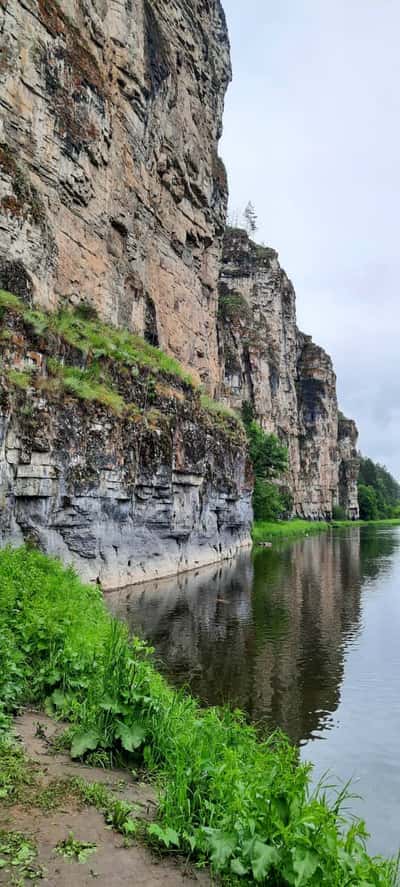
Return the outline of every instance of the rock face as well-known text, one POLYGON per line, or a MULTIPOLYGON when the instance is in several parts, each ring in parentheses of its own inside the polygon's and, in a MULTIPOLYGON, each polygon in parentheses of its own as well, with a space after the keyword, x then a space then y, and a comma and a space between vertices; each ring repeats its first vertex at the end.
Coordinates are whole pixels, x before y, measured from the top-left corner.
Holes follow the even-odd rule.
POLYGON ((339 491, 338 496, 340 505, 347 510, 350 517, 359 517, 358 492, 358 488, 357 484, 360 465, 360 460, 357 449, 358 433, 356 425, 353 420, 348 419, 339 412, 338 429, 339 473, 339 491))
POLYGON ((54 335, 47 340, 11 310, 2 317, 0 388, 0 545, 30 541, 47 551, 75 564, 84 580, 99 581, 107 588, 168 575, 225 559, 250 542, 252 475, 247 459, 243 433, 235 420, 220 420, 201 407, 198 391, 175 378, 166 376, 156 381, 145 371, 129 381, 126 367, 114 367, 114 385, 122 394, 128 387, 136 412, 120 416, 98 403, 77 398, 70 392, 60 392, 48 375, 49 359, 59 358, 67 367, 84 366, 85 356, 54 335), (28 380, 20 373, 29 368, 28 380))
MULTIPOLYGON (((296 327, 294 290, 272 250, 255 246, 242 231, 226 236, 218 306, 218 290, 227 200, 227 176, 218 155, 224 97, 231 74, 226 22, 219 0, 0 0, 0 288, 16 294, 28 305, 50 311, 85 305, 104 321, 136 333, 179 360, 209 392, 237 406, 249 399, 267 431, 275 431, 289 447, 290 471, 287 481, 294 495, 294 512, 315 518, 332 514, 332 504, 340 502, 353 517, 357 515, 355 425, 338 421, 335 380, 330 358, 296 327)), ((116 388, 136 404, 139 414, 118 416, 109 408, 61 394, 49 383, 49 357, 70 368, 91 363, 58 336, 46 341, 20 311, 1 316, 0 457, 0 542, 30 540, 76 564, 84 577, 112 586, 173 573, 224 558, 249 542, 252 478, 247 462, 245 438, 234 420, 219 420, 204 408, 198 391, 167 378, 163 390, 152 384, 155 419, 142 392, 146 378, 126 377, 126 368, 112 369, 116 388), (12 373, 33 365, 34 374, 22 384, 12 373)))
POLYGON ((220 283, 219 322, 220 357, 224 367, 224 379, 220 395, 237 409, 246 401, 252 403, 256 414, 266 431, 275 433, 288 447, 290 467, 287 482, 293 497, 293 513, 309 518, 331 517, 334 504, 341 504, 350 518, 358 516, 357 489, 358 466, 356 452, 357 431, 354 423, 339 421, 336 391, 336 379, 330 357, 307 336, 299 331, 296 321, 295 293, 292 284, 279 264, 275 250, 252 243, 245 231, 229 228, 225 237, 220 283))
POLYGON ((47 308, 86 301, 95 306, 103 319, 139 332, 192 368, 213 393, 219 377, 216 329, 217 282, 227 195, 226 173, 217 153, 225 91, 230 77, 229 45, 224 15, 218 0, 0 0, 0 286, 47 308))

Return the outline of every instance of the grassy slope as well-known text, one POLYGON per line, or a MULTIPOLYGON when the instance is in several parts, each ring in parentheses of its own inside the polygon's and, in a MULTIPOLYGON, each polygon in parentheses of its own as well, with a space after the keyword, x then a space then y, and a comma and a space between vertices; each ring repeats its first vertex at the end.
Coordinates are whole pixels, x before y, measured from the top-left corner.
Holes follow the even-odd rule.
POLYGON ((191 696, 172 689, 156 671, 142 642, 129 640, 126 628, 108 614, 99 589, 83 585, 71 570, 31 549, 0 551, 0 716, 7 731, 7 718, 18 705, 29 702, 44 704, 72 724, 67 738, 73 755, 104 754, 111 759, 124 752, 133 764, 142 763, 159 777, 161 792, 158 825, 152 827, 152 840, 210 862, 226 883, 257 883, 298 887, 342 887, 348 885, 388 887, 395 883, 394 864, 370 859, 364 849, 363 823, 344 824, 340 801, 330 806, 324 797, 309 797, 309 767, 298 762, 297 753, 283 736, 275 734, 261 742, 239 714, 212 708, 203 711, 191 696))
MULTIPOLYGON (((106 406, 118 415, 131 414, 135 409, 135 404, 125 402, 117 390, 107 370, 107 363, 111 362, 127 369, 135 376, 144 369, 154 381, 166 379, 172 384, 183 384, 191 393, 196 392, 202 409, 222 424, 233 422, 242 429, 241 419, 234 411, 204 394, 192 377, 177 360, 133 333, 112 326, 91 315, 86 316, 84 310, 61 310, 52 314, 29 308, 17 296, 0 289, 0 320, 2 312, 10 311, 19 314, 36 335, 51 342, 56 337, 79 351, 86 360, 86 367, 66 366, 53 358, 48 358, 46 364, 48 377, 41 380, 42 385, 55 389, 62 389, 83 400, 96 401, 106 406)), ((16 387, 28 389, 32 381, 32 368, 25 370, 8 370, 8 381, 16 387)), ((7 328, 0 335, 7 345, 8 332, 7 328)))
POLYGON ((286 538, 314 534, 331 529, 336 529, 368 525, 383 526, 400 525, 400 519, 385 519, 373 521, 355 521, 347 520, 327 522, 325 521, 310 521, 299 519, 279 522, 268 522, 256 521, 253 526, 252 536, 255 543, 261 543, 276 538, 286 538))

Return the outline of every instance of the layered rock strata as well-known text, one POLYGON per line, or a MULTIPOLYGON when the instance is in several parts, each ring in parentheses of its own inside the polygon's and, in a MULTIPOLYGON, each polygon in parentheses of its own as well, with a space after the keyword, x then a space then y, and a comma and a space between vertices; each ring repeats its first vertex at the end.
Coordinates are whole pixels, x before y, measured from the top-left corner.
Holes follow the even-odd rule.
POLYGON ((0 286, 48 308, 87 300, 105 320, 141 333, 192 368, 213 393, 219 376, 216 328, 217 283, 227 195, 226 173, 217 153, 225 92, 230 76, 229 44, 224 16, 219 0, 150 0, 3 0, 0 4, 0 286))
POLYGON ((54 334, 45 337, 12 309, 2 314, 0 350, 0 545, 30 542, 76 566, 83 579, 100 582, 106 588, 169 575, 229 557, 250 542, 252 478, 242 431, 236 420, 213 415, 201 406, 199 393, 187 383, 167 373, 155 374, 145 368, 132 374, 132 367, 105 362, 104 371, 112 376, 114 390, 130 402, 121 415, 94 400, 75 396, 72 390, 62 390, 54 372, 54 357, 66 368, 90 366, 90 357, 54 334))
POLYGON ((358 463, 356 451, 357 431, 354 423, 339 421, 336 391, 336 378, 330 357, 306 335, 299 331, 296 320, 296 302, 294 288, 278 261, 278 254, 273 250, 253 243, 244 230, 228 229, 225 238, 220 282, 219 323, 220 354, 224 369, 221 397, 237 409, 246 401, 252 404, 256 415, 267 432, 273 432, 287 445, 289 453, 289 472, 286 480, 293 497, 293 513, 309 518, 323 518, 332 516, 333 505, 341 503, 349 517, 358 517, 357 490, 358 463))

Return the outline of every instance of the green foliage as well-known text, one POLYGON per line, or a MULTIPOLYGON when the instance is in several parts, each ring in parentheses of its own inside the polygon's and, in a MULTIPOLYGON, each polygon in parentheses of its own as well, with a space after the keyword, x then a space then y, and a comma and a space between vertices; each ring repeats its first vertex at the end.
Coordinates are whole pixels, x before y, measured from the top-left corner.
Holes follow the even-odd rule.
POLYGON ((125 330, 118 329, 99 320, 91 308, 83 305, 74 311, 64 310, 52 314, 30 309, 16 296, 0 290, 0 307, 18 310, 38 335, 56 334, 85 354, 91 353, 94 357, 105 356, 129 365, 148 367, 155 372, 177 377, 189 385, 193 385, 193 379, 176 360, 150 344, 140 337, 125 330))
POLYGON ((97 845, 94 843, 80 841, 75 838, 73 832, 70 832, 67 838, 61 841, 57 844, 55 849, 58 854, 71 861, 76 861, 80 863, 86 862, 89 856, 93 854, 97 849, 97 845))
MULTIPOLYGON (((116 389, 111 370, 113 365, 128 368, 132 376, 137 376, 142 368, 147 371, 147 397, 149 405, 159 378, 186 385, 190 392, 197 390, 201 407, 211 415, 223 429, 241 431, 241 420, 234 411, 204 394, 200 390, 189 373, 173 358, 136 335, 106 324, 99 320, 92 306, 83 304, 74 310, 64 310, 51 314, 28 308, 21 299, 0 289, 0 312, 8 309, 19 313, 37 336, 44 338, 58 337, 81 352, 85 367, 68 366, 49 357, 46 362, 50 378, 40 377, 38 382, 44 389, 63 390, 80 399, 100 403, 119 414, 137 412, 135 404, 127 403, 116 389)), ((28 371, 9 370, 8 375, 10 383, 21 389, 28 389, 33 378, 28 371)))
POLYGON ((377 494, 374 487, 359 483, 358 486, 358 493, 360 516, 361 520, 377 520, 379 517, 379 511, 377 494))
POLYGON ((242 407, 242 416, 248 439, 250 456, 253 466, 255 477, 253 500, 254 517, 256 521, 275 521, 291 511, 292 507, 292 500, 289 492, 280 488, 272 481, 287 471, 288 465, 288 452, 275 435, 266 433, 255 419, 252 404, 245 402, 242 407))
POLYGON ((251 312, 248 304, 245 298, 239 293, 226 290, 227 291, 222 290, 219 294, 218 309, 218 316, 223 323, 236 323, 239 321, 245 321, 250 319, 251 312))
POLYGON ((13 369, 8 370, 8 379, 10 384, 15 387, 21 390, 27 390, 32 383, 32 377, 31 373, 24 371, 13 369))
POLYGON ((279 489, 274 483, 268 482, 256 477, 255 479, 253 497, 253 507, 255 520, 270 521, 275 521, 282 517, 285 508, 285 504, 279 489))
POLYGON ((20 832, 0 830, 0 871, 3 869, 10 877, 9 884, 23 884, 28 880, 34 883, 43 878, 43 870, 34 863, 37 856, 37 850, 35 842, 28 836, 20 832), (11 877, 11 873, 18 877, 18 881, 11 877))
MULTIPOLYGON (((297 752, 279 732, 260 741, 255 731, 238 712, 212 708, 202 710, 196 700, 181 691, 172 690, 152 665, 147 647, 138 639, 129 639, 127 629, 108 614, 99 589, 83 585, 71 570, 33 550, 0 551, 0 698, 5 716, 23 702, 48 705, 70 724, 66 740, 69 744, 80 741, 83 756, 94 745, 116 757, 124 755, 131 766, 138 761, 158 776, 161 792, 158 822, 149 827, 149 839, 167 848, 175 848, 211 865, 226 883, 269 883, 284 886, 360 887, 361 883, 384 887, 394 884, 395 872, 392 863, 370 858, 364 848, 365 829, 361 822, 348 827, 341 813, 342 798, 330 805, 323 795, 309 796, 309 766, 299 762, 297 752)), ((123 833, 135 832, 135 823, 129 825, 130 814, 124 806, 107 809, 112 822, 120 823, 123 833)), ((96 806, 106 809, 109 803, 99 787, 86 788, 96 806)))
POLYGON ((99 368, 95 366, 89 369, 81 369, 74 367, 70 367, 63 365, 55 360, 49 358, 47 362, 52 375, 59 381, 62 387, 76 397, 82 400, 98 402, 111 409, 120 416, 126 410, 128 406, 123 399, 113 387, 111 383, 105 384, 96 379, 99 375, 99 368))
POLYGON ((368 458, 361 458, 360 469, 358 484, 360 517, 365 520, 371 520, 394 517, 400 508, 400 486, 386 468, 368 458))
POLYGON ((346 510, 340 505, 334 505, 332 511, 332 519, 336 521, 343 521, 347 519, 346 512, 346 510))
POLYGON ((204 409, 217 416, 223 419, 233 420, 236 425, 241 425, 241 421, 238 415, 235 411, 225 404, 215 400, 208 396, 207 394, 203 393, 200 398, 201 405, 204 409))
POLYGON ((246 428, 249 443, 250 457, 252 461, 256 477, 261 478, 267 481, 272 479, 278 477, 286 471, 288 467, 288 457, 287 448, 281 444, 277 437, 273 434, 267 434, 254 419, 246 428))
POLYGON ((299 519, 293 519, 289 521, 274 522, 262 521, 256 521, 253 526, 252 536, 255 543, 259 543, 277 538, 287 538, 312 534, 328 530, 330 525, 324 521, 310 521, 299 519))

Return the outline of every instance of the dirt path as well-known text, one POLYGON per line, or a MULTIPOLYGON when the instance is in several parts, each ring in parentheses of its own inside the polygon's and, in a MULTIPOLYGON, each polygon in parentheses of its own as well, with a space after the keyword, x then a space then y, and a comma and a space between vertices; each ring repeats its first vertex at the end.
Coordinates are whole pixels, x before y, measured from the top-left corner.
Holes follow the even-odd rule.
MULTIPOLYGON (((23 832, 36 842, 38 854, 34 865, 43 867, 43 878, 35 883, 57 887, 86 887, 96 885, 111 887, 121 887, 138 885, 176 887, 193 884, 204 887, 211 884, 210 876, 186 869, 183 862, 158 857, 139 842, 124 847, 124 837, 106 825, 103 815, 92 807, 82 806, 80 800, 67 792, 48 812, 31 804, 0 805, 0 830, 23 832), (65 840, 72 831, 75 840, 96 845, 94 852, 82 863, 60 856, 55 849, 57 844, 65 840)), ((53 785, 55 780, 68 780, 72 777, 79 777, 90 783, 101 782, 117 797, 138 805, 140 818, 152 818, 156 808, 156 798, 151 786, 132 781, 126 771, 110 771, 88 767, 75 763, 67 755, 51 753, 48 743, 60 729, 50 719, 38 712, 27 711, 16 720, 16 731, 27 755, 35 766, 35 776, 41 789, 53 785)), ((12 874, 6 868, 0 869, 0 885, 23 885, 33 881, 18 880, 18 868, 12 874)))

